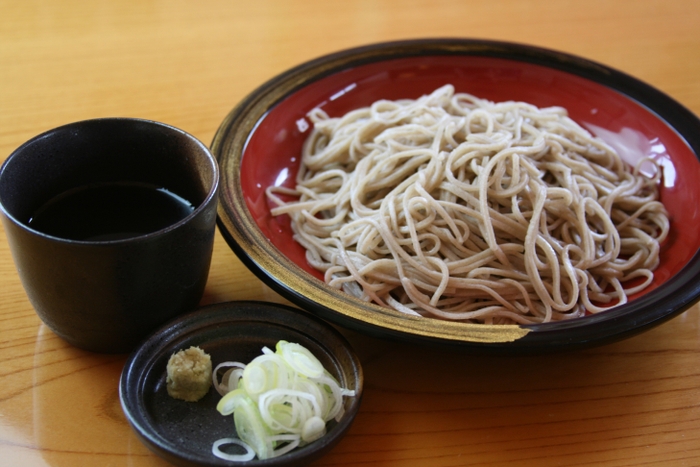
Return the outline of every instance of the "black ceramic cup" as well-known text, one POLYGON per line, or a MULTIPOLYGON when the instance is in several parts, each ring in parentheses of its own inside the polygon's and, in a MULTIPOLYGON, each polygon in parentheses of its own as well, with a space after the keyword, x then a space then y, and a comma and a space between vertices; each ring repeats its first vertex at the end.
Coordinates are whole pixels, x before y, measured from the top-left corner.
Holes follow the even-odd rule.
MULTIPOLYGON (((214 240, 219 176, 217 164, 206 146, 190 135, 173 127, 152 121, 124 118, 105 118, 72 123, 49 131, 30 140, 14 151, 0 168, 0 207, 4 227, 16 267, 29 299, 42 321, 59 336, 74 346, 95 352, 128 353, 153 330, 172 318, 197 306, 203 294, 209 270, 214 240), (87 189, 118 188, 112 197, 121 200, 122 190, 134 186, 173 196, 188 209, 168 225, 148 226, 141 231, 129 226, 114 234, 79 237, 80 231, 117 217, 102 206, 102 198, 87 189), (83 221, 75 216, 82 211, 71 204, 50 225, 59 229, 47 230, 36 223, 48 205, 77 192, 82 193, 104 219, 88 222, 75 233, 66 228, 83 221)), ((162 207, 152 206, 144 212, 146 202, 129 191, 130 203, 110 202, 126 208, 125 219, 158 217, 163 211, 162 207)))

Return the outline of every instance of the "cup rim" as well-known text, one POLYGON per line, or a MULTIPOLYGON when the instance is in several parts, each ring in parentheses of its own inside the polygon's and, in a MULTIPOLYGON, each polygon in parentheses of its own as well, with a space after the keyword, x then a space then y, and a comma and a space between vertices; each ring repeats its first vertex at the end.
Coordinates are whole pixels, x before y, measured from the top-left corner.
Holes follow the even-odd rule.
POLYGON ((74 244, 95 245, 110 245, 138 241, 160 236, 165 234, 188 222, 206 208, 218 194, 220 182, 220 170, 216 159, 207 145, 190 133, 186 131, 169 124, 153 120, 133 117, 101 117, 76 121, 61 125, 44 131, 27 140, 11 152, 0 167, 0 184, 7 168, 19 155, 26 147, 45 137, 60 131, 64 131, 76 126, 88 123, 113 122, 122 122, 141 123, 160 127, 179 134, 190 140, 203 151, 212 169, 212 183, 206 196, 192 212, 182 219, 161 229, 144 234, 122 239, 108 240, 81 240, 69 239, 48 234, 30 227, 27 223, 21 221, 7 209, 0 194, 0 212, 15 225, 38 236, 56 241, 74 244))

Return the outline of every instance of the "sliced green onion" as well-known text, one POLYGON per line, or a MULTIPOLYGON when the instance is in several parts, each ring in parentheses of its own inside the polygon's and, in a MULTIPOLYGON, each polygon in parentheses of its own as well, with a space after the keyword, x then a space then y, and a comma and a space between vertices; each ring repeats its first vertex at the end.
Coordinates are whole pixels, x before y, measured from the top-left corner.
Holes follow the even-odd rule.
POLYGON ((254 459, 256 453, 252 448, 238 438, 223 438, 214 442, 212 448, 212 453, 217 457, 226 460, 237 462, 245 462, 254 459), (234 444, 239 446, 246 450, 246 454, 232 454, 224 452, 220 449, 220 447, 227 444, 234 444))
POLYGON ((236 407, 234 414, 234 422, 236 429, 238 435, 242 441, 250 446, 255 452, 259 459, 263 460, 273 456, 273 442, 270 438, 270 434, 266 427, 254 402, 248 397, 244 397, 236 407))
POLYGON ((294 390, 304 392, 313 397, 318 404, 318 411, 312 415, 319 416, 324 419, 325 419, 328 412, 331 407, 332 403, 327 392, 318 384, 312 380, 308 379, 303 379, 299 378, 294 385, 294 390))
POLYGON ((216 366, 212 372, 212 382, 213 386, 218 393, 223 396, 223 395, 236 388, 231 386, 230 382, 232 373, 237 369, 242 371, 246 365, 239 362, 222 362, 216 366), (229 368, 229 370, 225 372, 220 383, 218 379, 218 371, 222 368, 229 368))
POLYGON ((277 435, 270 438, 275 442, 279 442, 280 441, 289 443, 277 448, 273 451, 273 457, 277 457, 291 451, 300 445, 300 436, 295 434, 284 434, 282 435, 277 435))
POLYGON ((223 415, 229 415, 234 413, 235 409, 244 402, 243 398, 249 398, 246 392, 241 387, 235 390, 228 393, 218 402, 217 406, 217 410, 223 415))
POLYGON ((263 365, 253 361, 245 368, 243 375, 243 387, 250 396, 256 396, 264 392, 273 386, 274 378, 273 374, 268 375, 268 373, 263 365))
POLYGON ((234 368, 228 372, 228 376, 227 383, 229 392, 237 389, 240 381, 242 377, 244 369, 242 368, 234 368))
POLYGON ((301 438, 305 443, 309 443, 318 439, 323 436, 326 432, 326 422, 319 417, 312 417, 307 419, 302 427, 301 438))
POLYGON ((282 357, 294 370, 303 375, 310 378, 321 376, 324 372, 324 368, 320 361, 307 349, 299 344, 283 341, 279 341, 276 347, 277 351, 282 357))
POLYGON ((250 397, 256 402, 260 394, 277 387, 289 387, 292 383, 294 376, 294 371, 279 354, 271 354, 264 354, 257 357, 250 362, 243 371, 242 382, 245 389, 250 397))
POLYGON ((313 395, 300 391, 278 388, 268 391, 260 396, 258 403, 259 411, 264 422, 275 432, 282 432, 301 433, 303 424, 307 419, 321 414, 321 408, 319 403, 313 395), (285 425, 282 420, 275 417, 275 409, 284 406, 291 408, 291 425, 285 425))
MULTIPOLYGON (((356 395, 354 391, 343 388, 310 351, 301 345, 280 340, 273 351, 267 347, 262 348, 262 354, 246 365, 236 362, 227 362, 225 366, 234 368, 227 371, 218 387, 227 388, 229 392, 218 402, 217 410, 224 415, 233 414, 235 426, 242 443, 250 447, 260 460, 276 457, 320 438, 326 433, 326 423, 332 419, 340 420, 344 412, 343 397, 356 395)), ((225 365, 220 364, 217 369, 225 365)))
POLYGON ((328 421, 337 417, 343 407, 341 389, 337 381, 327 372, 320 377, 312 379, 314 382, 323 386, 327 392, 329 403, 328 413, 324 416, 324 420, 328 421))

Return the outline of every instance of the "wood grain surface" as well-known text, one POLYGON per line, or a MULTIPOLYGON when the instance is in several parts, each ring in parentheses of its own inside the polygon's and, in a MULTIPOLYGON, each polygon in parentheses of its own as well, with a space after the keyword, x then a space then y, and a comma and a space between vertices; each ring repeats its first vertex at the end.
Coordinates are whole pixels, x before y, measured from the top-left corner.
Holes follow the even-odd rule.
MULTIPOLYGON (((161 0, 105 1, 1 0, 0 5, 0 160, 33 135, 68 122, 97 117, 126 116, 158 120, 184 129, 209 145, 220 122, 234 105, 259 84, 290 67, 323 54, 377 41, 425 37, 469 37, 516 41, 577 54, 634 75, 677 99, 697 115, 700 109, 700 2, 663 0, 547 0, 473 1, 425 0, 333 1, 161 0)), ((647 333, 612 345, 570 354, 511 358, 470 356, 382 341, 345 331, 363 362, 367 388, 360 413, 346 438, 317 466, 700 466, 700 309, 697 305, 675 319, 647 333)), ((68 346, 42 325, 25 296, 3 234, 0 230, 0 466, 108 466, 141 467, 169 465, 146 449, 129 427, 119 405, 117 382, 126 357, 92 354, 68 346)), ((217 234, 212 269, 202 304, 245 299, 285 302, 248 271, 217 234)))

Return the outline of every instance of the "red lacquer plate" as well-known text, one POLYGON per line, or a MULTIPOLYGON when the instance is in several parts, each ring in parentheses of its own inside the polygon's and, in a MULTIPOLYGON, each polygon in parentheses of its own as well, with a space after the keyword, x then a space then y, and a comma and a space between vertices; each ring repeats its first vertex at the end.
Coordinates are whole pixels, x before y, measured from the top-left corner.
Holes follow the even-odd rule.
POLYGON ((700 120, 681 105, 659 91, 623 73, 585 59, 545 49, 516 44, 480 40, 436 39, 376 44, 329 55, 298 66, 264 83, 229 113, 216 134, 211 147, 221 166, 222 182, 218 225, 227 242, 245 264, 271 287, 297 305, 335 323, 375 335, 423 343, 442 344, 472 350, 501 353, 571 349, 607 343, 637 334, 682 312, 700 298, 700 235, 700 120), (625 304, 599 314, 564 322, 525 326, 483 326, 412 317, 358 300, 325 285, 319 272, 308 265, 303 248, 293 240, 288 217, 271 217, 264 189, 272 185, 294 186, 302 145, 311 128, 306 113, 318 106, 334 117, 381 99, 417 98, 449 82, 458 90, 494 101, 521 100, 541 107, 563 106, 575 121, 616 148, 623 158, 632 164, 644 157, 655 157, 663 171, 661 197, 672 218, 671 235, 663 247, 661 262, 652 285, 625 304))

